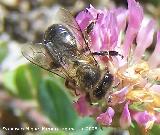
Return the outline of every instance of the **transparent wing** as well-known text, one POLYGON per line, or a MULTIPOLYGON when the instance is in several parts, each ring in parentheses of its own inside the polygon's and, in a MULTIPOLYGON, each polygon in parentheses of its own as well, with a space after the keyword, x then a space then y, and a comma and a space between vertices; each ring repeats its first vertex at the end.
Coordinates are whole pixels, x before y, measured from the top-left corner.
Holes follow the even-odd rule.
POLYGON ((85 43, 82 32, 79 26, 71 13, 67 10, 63 8, 60 8, 57 13, 55 17, 56 19, 55 23, 62 24, 68 27, 72 32, 76 38, 79 46, 77 47, 81 48, 84 47, 85 43))
POLYGON ((56 19, 55 23, 63 24, 69 28, 72 32, 76 38, 78 43, 77 44, 77 45, 79 49, 80 51, 80 49, 84 49, 89 50, 89 47, 86 41, 82 31, 81 30, 73 15, 72 16, 71 12, 63 8, 60 8, 57 13, 56 15, 56 19))
POLYGON ((25 44, 21 50, 22 50, 22 53, 25 58, 34 64, 42 68, 59 76, 63 78, 69 77, 68 76, 68 75, 63 69, 63 65, 51 57, 47 51, 45 47, 42 43, 37 43, 35 44, 25 44))
POLYGON ((86 39, 85 38, 84 31, 83 33, 79 26, 74 17, 71 13, 71 12, 63 8, 60 8, 57 13, 56 15, 56 19, 55 23, 64 24, 66 26, 67 24, 67 26, 72 32, 76 38, 77 42, 77 46, 79 50, 86 50, 85 51, 85 53, 82 51, 83 55, 92 55, 93 58, 96 64, 97 64, 97 62, 94 57, 91 53, 89 46, 90 46, 89 43, 90 42, 86 39))

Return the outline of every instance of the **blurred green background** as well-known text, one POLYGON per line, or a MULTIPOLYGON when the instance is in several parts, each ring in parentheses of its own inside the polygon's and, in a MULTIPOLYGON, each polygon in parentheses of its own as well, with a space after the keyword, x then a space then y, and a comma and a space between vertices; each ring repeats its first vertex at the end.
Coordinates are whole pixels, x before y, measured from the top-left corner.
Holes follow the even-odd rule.
MULTIPOLYGON (((89 117, 80 117, 74 109, 72 105, 73 103, 73 98, 65 87, 63 79, 46 71, 45 71, 29 62, 22 56, 20 48, 26 43, 37 42, 42 42, 43 33, 53 20, 52 15, 59 7, 63 7, 71 11, 74 15, 91 4, 95 7, 102 9, 105 8, 112 8, 116 6, 120 6, 127 7, 127 3, 126 0, 58 0, 0 0, 0 128, 0 135, 6 134, 9 135, 30 135, 34 134, 41 135, 64 135, 68 134, 75 135, 112 135, 127 134, 127 132, 124 133, 120 130, 114 130, 111 128, 103 128, 98 125, 95 120, 89 117), (17 128, 17 130, 13 130, 10 128, 17 128)), ((141 0, 140 2, 144 8, 146 16, 150 16, 160 21, 160 0, 141 0)), ((151 134, 155 135, 159 131, 159 126, 155 126, 153 129, 151 134)), ((130 130, 137 135, 138 128, 134 125, 130 130)))

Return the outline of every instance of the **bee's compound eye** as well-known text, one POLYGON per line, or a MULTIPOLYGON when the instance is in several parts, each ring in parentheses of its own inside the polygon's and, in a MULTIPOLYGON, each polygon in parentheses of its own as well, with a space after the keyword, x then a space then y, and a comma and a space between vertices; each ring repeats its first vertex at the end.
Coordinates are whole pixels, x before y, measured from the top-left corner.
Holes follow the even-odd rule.
POLYGON ((73 50, 77 48, 76 44, 76 40, 74 36, 70 30, 66 27, 64 25, 58 24, 54 24, 48 28, 45 33, 44 38, 44 43, 47 44, 49 42, 51 42, 54 46, 55 47, 58 49, 60 49, 64 50, 66 48, 69 50, 73 50))
POLYGON ((97 70, 97 68, 90 65, 86 65, 88 64, 84 65, 80 65, 77 70, 77 74, 79 83, 81 87, 81 88, 88 89, 92 88, 98 81, 100 77, 100 73, 98 68, 97 70))

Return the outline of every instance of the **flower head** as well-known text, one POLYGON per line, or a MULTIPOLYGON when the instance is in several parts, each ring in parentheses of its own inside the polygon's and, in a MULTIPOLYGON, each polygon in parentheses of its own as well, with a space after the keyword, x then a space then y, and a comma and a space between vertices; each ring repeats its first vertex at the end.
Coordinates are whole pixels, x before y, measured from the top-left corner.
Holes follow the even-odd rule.
POLYGON ((159 111, 160 105, 160 85, 156 82, 160 82, 160 67, 159 69, 160 61, 160 31, 155 30, 155 26, 156 22, 153 20, 151 20, 146 23, 146 21, 143 14, 143 10, 139 3, 134 0, 128 0, 128 9, 121 8, 109 10, 97 10, 92 6, 81 12, 77 15, 76 19, 82 31, 85 31, 91 22, 94 22, 94 26, 92 30, 88 34, 90 38, 90 46, 91 51, 97 52, 102 51, 115 51, 124 56, 124 58, 105 56, 100 56, 96 57, 99 63, 108 69, 114 76, 114 83, 111 89, 105 96, 103 102, 98 102, 98 108, 101 108, 102 111, 98 114, 94 115, 99 123, 106 126, 109 125, 114 125, 114 127, 118 116, 119 121, 119 125, 116 124, 116 126, 120 126, 123 128, 128 128, 131 124, 132 120, 136 121, 138 124, 146 130, 151 128, 153 126, 154 122, 159 123, 160 119, 160 115, 159 111), (157 33, 157 42, 154 50, 150 57, 146 59, 145 55, 146 49, 151 45, 153 40, 153 36, 155 32, 157 33))

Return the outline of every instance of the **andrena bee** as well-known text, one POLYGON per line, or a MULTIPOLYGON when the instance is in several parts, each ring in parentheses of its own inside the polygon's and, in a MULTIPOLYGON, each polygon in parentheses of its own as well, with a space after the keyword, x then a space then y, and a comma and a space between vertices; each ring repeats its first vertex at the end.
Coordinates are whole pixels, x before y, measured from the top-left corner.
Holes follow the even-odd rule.
POLYGON ((84 91, 90 97, 91 101, 97 101, 103 98, 108 90, 111 86, 113 82, 113 76, 107 68, 102 70, 94 57, 96 55, 102 55, 102 56, 106 55, 115 56, 119 55, 117 51, 113 51, 91 52, 89 48, 89 32, 91 32, 94 26, 95 22, 91 22, 83 33, 80 28, 71 13, 65 9, 60 9, 56 15, 56 22, 52 25, 45 31, 44 36, 42 43, 32 44, 28 45, 22 49, 23 56, 31 62, 39 66, 44 69, 54 73, 66 79, 67 86, 73 89, 78 89, 84 91))

